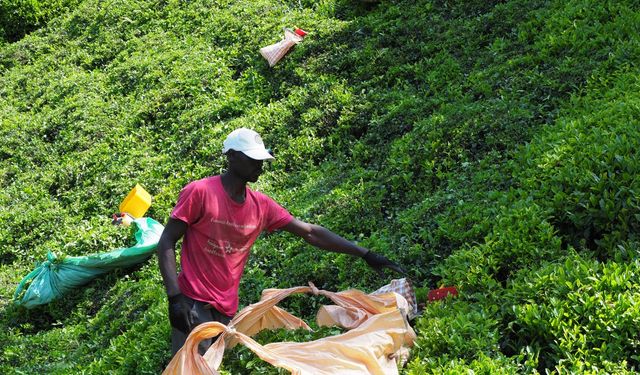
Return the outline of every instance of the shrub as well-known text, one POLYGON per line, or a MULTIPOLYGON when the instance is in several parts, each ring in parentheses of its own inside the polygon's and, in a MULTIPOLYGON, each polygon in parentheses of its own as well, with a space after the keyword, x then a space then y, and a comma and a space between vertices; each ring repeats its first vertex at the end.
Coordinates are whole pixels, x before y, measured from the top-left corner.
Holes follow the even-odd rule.
POLYGON ((0 2, 0 36, 11 42, 21 39, 25 35, 45 25, 52 18, 72 9, 80 3, 80 0, 20 0, 18 1, 4 0, 0 2))
POLYGON ((433 374, 450 375, 455 375, 464 373, 471 374, 497 375, 518 374, 523 373, 520 366, 512 360, 500 354, 489 356, 480 351, 477 358, 470 361, 463 359, 453 359, 438 361, 437 365, 428 365, 415 360, 408 364, 405 373, 409 375, 433 374))
POLYGON ((494 221, 494 226, 490 234, 485 238, 484 243, 470 248, 457 251, 436 268, 435 272, 443 278, 443 282, 450 285, 458 285, 467 292, 482 295, 494 293, 495 289, 505 285, 510 278, 521 269, 537 268, 542 262, 561 257, 563 252, 560 246, 560 239, 556 237, 554 228, 546 221, 547 214, 539 206, 527 201, 519 201, 512 207, 504 210, 494 221))
POLYGON ((539 354, 540 371, 556 367, 573 370, 578 369, 590 370, 611 368, 636 369, 640 363, 636 354, 640 343, 637 339, 639 333, 640 307, 637 301, 638 291, 637 282, 640 275, 640 262, 636 260, 630 263, 607 262, 603 263, 583 257, 574 253, 561 262, 550 263, 538 269, 521 270, 504 296, 513 309, 505 318, 508 323, 507 339, 503 344, 508 350, 517 352, 529 346, 539 354))
MULTIPOLYGON (((13 43, 0 42, 0 244, 1 341, 0 372, 115 372, 125 363, 139 372, 160 372, 169 353, 164 293, 155 261, 136 269, 108 275, 61 302, 27 313, 11 309, 7 302, 17 281, 49 250, 78 254, 111 249, 125 239, 107 222, 135 181, 141 183, 155 198, 148 215, 165 222, 181 187, 191 180, 222 171, 221 142, 230 129, 243 125, 257 128, 278 157, 255 187, 273 196, 299 218, 320 224, 402 263, 422 294, 442 282, 459 286, 459 300, 426 313, 435 319, 421 321, 420 340, 410 372, 492 371, 501 365, 506 372, 563 371, 630 371, 636 368, 633 290, 595 282, 576 269, 557 279, 581 280, 591 307, 585 312, 562 299, 580 302, 580 288, 559 285, 529 287, 526 282, 557 272, 547 262, 563 267, 580 267, 558 262, 575 248, 593 273, 605 279, 616 263, 635 262, 638 244, 637 175, 637 102, 638 8, 636 2, 558 1, 408 1, 371 3, 336 1, 113 1, 86 0, 37 25, 44 28, 13 43), (311 33, 277 65, 269 69, 257 50, 280 39, 283 26, 300 26, 311 33), (599 324, 608 326, 620 347, 603 346, 605 332, 599 324), (596 308, 598 304, 610 304, 618 318, 596 308), (444 334, 450 349, 439 346, 436 336, 444 334), (131 354, 128 348, 140 346, 149 349, 131 354), (554 309, 567 315, 557 319, 554 309)), ((370 292, 384 282, 359 259, 315 250, 286 234, 276 234, 259 240, 243 279, 241 302, 252 303, 264 287, 286 287, 314 281, 318 287, 335 290, 353 286, 370 292)), ((3 2, 30 19, 40 2, 3 2)), ((292 300, 291 306, 306 314, 316 303, 292 300)))
POLYGON ((462 300, 456 300, 450 298, 443 302, 429 303, 415 324, 415 328, 418 335, 415 348, 411 351, 413 359, 408 366, 409 373, 419 373, 424 369, 438 373, 436 369, 450 366, 450 362, 458 360, 463 363, 470 363, 474 361, 491 363, 490 357, 498 353, 499 332, 496 317, 496 311, 490 307, 488 311, 482 305, 462 300))
POLYGON ((595 84, 593 93, 575 100, 571 111, 555 126, 548 129, 524 149, 522 153, 514 163, 525 168, 518 168, 522 189, 528 191, 541 206, 550 209, 551 221, 568 244, 595 250, 602 259, 623 255, 617 245, 622 241, 637 241, 637 233, 640 228, 640 212, 637 192, 640 188, 636 177, 640 163, 640 137, 635 127, 639 114, 634 108, 640 97, 628 86, 638 82, 636 75, 623 72, 611 78, 607 83, 595 84))

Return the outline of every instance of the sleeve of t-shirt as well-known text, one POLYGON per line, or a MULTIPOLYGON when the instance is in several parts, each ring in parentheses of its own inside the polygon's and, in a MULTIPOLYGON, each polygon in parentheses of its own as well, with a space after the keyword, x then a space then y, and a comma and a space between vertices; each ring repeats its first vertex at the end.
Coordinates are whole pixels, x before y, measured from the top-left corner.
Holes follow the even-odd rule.
POLYGON ((294 217, 284 208, 277 203, 272 199, 265 195, 264 197, 267 205, 267 209, 266 222, 265 229, 270 232, 274 231, 281 228, 289 223, 294 217))
POLYGON ((172 218, 181 220, 190 225, 196 222, 201 217, 203 208, 203 199, 201 191, 197 187, 197 183, 193 182, 185 186, 180 193, 176 204, 170 215, 172 218))

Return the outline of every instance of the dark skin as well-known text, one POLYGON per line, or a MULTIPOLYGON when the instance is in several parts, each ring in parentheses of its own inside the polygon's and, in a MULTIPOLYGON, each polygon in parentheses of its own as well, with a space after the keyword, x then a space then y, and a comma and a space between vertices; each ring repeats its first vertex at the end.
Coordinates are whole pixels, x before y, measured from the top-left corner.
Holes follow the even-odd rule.
MULTIPOLYGON (((239 203, 243 203, 246 197, 246 186, 248 182, 256 182, 262 173, 263 161, 251 159, 241 152, 231 150, 227 153, 228 169, 221 176, 222 185, 230 198, 239 203)), ((370 251, 351 242, 321 226, 304 222, 295 218, 281 229, 300 237, 310 244, 321 249, 334 252, 347 254, 358 257, 363 257, 370 251)), ((159 259, 160 270, 165 284, 166 292, 169 297, 175 296, 181 293, 178 286, 175 247, 178 240, 183 237, 187 229, 187 224, 180 220, 170 218, 163 232, 158 245, 157 251, 159 259)), ((378 271, 386 267, 400 273, 405 273, 401 268, 382 257, 382 260, 366 261, 378 271)))

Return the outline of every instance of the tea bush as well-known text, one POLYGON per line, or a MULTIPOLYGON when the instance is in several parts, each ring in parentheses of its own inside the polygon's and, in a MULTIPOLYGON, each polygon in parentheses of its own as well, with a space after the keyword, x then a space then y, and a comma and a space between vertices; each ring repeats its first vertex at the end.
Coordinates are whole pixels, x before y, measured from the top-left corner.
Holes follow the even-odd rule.
POLYGON ((431 362, 431 366, 440 366, 454 359, 461 359, 469 362, 477 358, 482 353, 489 354, 498 352, 498 342, 499 334, 497 330, 497 323, 495 319, 495 311, 484 310, 483 306, 461 301, 433 302, 416 323, 416 330, 426 335, 418 338, 414 355, 421 360, 412 361, 412 366, 417 366, 419 362, 431 362))
POLYGON ((637 295, 638 260, 628 263, 609 262, 603 263, 573 253, 562 261, 550 263, 538 269, 520 272, 507 292, 506 297, 512 305, 512 318, 508 325, 510 333, 505 344, 515 350, 529 347, 537 353, 541 368, 555 368, 559 371, 581 372, 600 367, 614 369, 616 373, 638 366, 638 321, 640 317, 637 295))
POLYGON ((516 162, 522 167, 520 174, 523 187, 552 210, 552 221, 566 243, 595 250, 602 259, 617 257, 621 260, 634 256, 618 246, 624 241, 637 241, 638 221, 638 186, 635 176, 639 168, 638 149, 640 138, 635 128, 640 115, 636 109, 639 98, 631 88, 637 84, 637 76, 627 72, 627 68, 622 68, 620 73, 606 78, 606 82, 595 81, 593 92, 572 102, 572 107, 557 125, 543 133, 540 140, 527 146, 516 162))
MULTIPOLYGON (((28 311, 10 304, 16 284, 50 251, 74 256, 111 250, 130 242, 130 234, 109 224, 118 204, 137 181, 155 197, 148 215, 164 223, 186 182, 225 170, 220 148, 227 132, 244 125, 260 132, 277 157, 253 187, 269 194, 300 219, 321 224, 404 265, 424 301, 426 291, 441 285, 456 285, 461 293, 455 300, 428 304, 414 323, 419 339, 404 373, 631 373, 638 370, 636 292, 638 248, 637 156, 639 9, 635 1, 391 1, 387 2, 307 1, 112 1, 0 2, 0 196, 0 328, 1 373, 160 373, 170 356, 165 296, 155 259, 133 268, 107 274, 59 301, 28 311), (310 34, 271 69, 257 51, 281 39, 283 26, 304 28, 310 34)), ((257 301, 262 289, 315 283, 319 288, 375 290, 395 276, 380 278, 359 259, 318 251, 290 235, 275 233, 259 238, 241 284, 241 306, 257 301)), ((225 372, 259 372, 279 371, 239 349, 225 357, 225 372)), ((292 312, 309 318, 322 301, 294 298, 287 303, 292 312)), ((284 332, 266 332, 261 342, 289 339, 284 332)))
POLYGON ((57 16, 63 15, 71 10, 80 3, 80 0, 47 0, 43 1, 35 0, 25 1, 27 0, 15 1, 4 0, 0 2, 0 38, 12 42, 20 39, 25 35, 41 27, 46 25, 48 21, 57 16))
POLYGON ((495 224, 491 233, 486 236, 482 244, 457 251, 437 266, 434 272, 442 277, 442 282, 446 284, 457 283, 464 291, 470 295, 478 294, 483 299, 487 294, 498 293, 519 270, 526 269, 536 269, 542 262, 560 258, 564 253, 561 247, 561 240, 557 237, 554 229, 545 218, 546 214, 541 208, 529 201, 519 201, 512 207, 506 209, 494 220, 495 224))
POLYGON ((488 375, 493 374, 499 374, 501 375, 522 373, 518 365, 508 358, 499 354, 489 356, 479 351, 478 358, 468 362, 463 359, 450 359, 449 361, 439 360, 437 365, 428 364, 428 366, 422 363, 415 362, 411 362, 408 366, 406 373, 412 375, 429 373, 447 375, 454 375, 462 373, 484 374, 488 375))

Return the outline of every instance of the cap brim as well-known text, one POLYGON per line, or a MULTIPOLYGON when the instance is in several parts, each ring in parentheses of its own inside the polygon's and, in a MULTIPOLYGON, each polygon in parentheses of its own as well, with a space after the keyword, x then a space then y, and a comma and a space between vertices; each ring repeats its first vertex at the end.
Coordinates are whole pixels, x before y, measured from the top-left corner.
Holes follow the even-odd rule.
POLYGON ((254 149, 250 150, 245 150, 240 152, 242 152, 247 156, 252 159, 257 160, 274 160, 275 158, 265 149, 254 149))

